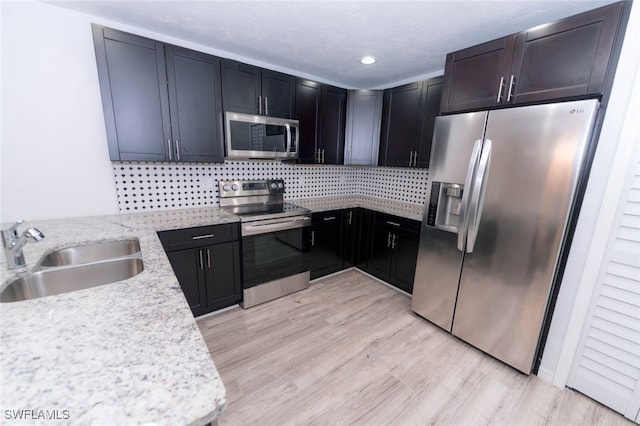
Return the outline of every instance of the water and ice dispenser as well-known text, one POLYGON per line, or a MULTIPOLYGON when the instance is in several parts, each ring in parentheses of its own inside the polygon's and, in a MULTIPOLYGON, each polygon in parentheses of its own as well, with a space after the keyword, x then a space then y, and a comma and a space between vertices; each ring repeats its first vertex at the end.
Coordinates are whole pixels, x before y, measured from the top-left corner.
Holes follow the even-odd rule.
POLYGON ((451 183, 433 182, 429 202, 427 220, 427 225, 433 226, 454 232, 457 232, 460 221, 460 213, 463 190, 463 185, 451 183))

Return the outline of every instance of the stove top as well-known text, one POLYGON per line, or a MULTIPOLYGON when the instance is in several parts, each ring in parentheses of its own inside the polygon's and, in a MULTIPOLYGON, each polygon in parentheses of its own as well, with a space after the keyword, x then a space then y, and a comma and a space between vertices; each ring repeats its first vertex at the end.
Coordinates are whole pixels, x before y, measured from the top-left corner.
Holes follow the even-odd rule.
POLYGON ((219 181, 220 207, 227 211, 240 217, 242 222, 305 215, 310 215, 310 210, 283 201, 285 189, 283 179, 272 179, 270 180, 232 181, 219 181))
POLYGON ((225 210, 235 215, 239 216, 242 222, 277 218, 304 215, 310 215, 310 210, 286 202, 284 203, 266 203, 239 205, 221 207, 225 210))

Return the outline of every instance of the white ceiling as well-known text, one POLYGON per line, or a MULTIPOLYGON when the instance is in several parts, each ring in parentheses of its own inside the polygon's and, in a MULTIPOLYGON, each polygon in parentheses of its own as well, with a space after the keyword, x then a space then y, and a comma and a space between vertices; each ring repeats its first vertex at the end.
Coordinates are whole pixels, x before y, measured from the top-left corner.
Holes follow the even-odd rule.
POLYGON ((135 27, 206 46, 218 51, 229 52, 245 61, 348 88, 384 88, 442 73, 446 53, 523 30, 613 2, 612 0, 464 1, 455 0, 387 1, 129 1, 116 0, 86 1, 51 0, 50 3, 135 27), (364 66, 359 61, 363 55, 371 55, 379 59, 374 65, 364 66))

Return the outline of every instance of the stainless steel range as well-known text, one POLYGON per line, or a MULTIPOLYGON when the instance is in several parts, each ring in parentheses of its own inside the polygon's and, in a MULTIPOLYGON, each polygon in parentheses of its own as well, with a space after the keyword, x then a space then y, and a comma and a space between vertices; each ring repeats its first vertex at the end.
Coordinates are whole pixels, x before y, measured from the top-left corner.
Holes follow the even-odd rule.
POLYGON ((241 304, 245 309, 309 287, 309 280, 311 236, 311 217, 310 210, 284 202, 285 187, 282 178, 273 180, 219 181, 220 207, 240 217, 242 242, 243 300, 241 304))

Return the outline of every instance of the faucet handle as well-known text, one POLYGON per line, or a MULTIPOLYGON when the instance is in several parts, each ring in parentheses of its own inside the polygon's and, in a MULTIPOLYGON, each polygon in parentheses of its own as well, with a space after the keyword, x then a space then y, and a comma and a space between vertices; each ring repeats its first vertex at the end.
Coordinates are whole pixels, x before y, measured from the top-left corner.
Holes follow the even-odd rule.
POLYGON ((8 228, 2 230, 3 234, 7 235, 8 234, 17 237, 17 229, 23 222, 24 224, 24 220, 18 220, 18 221, 8 228))

